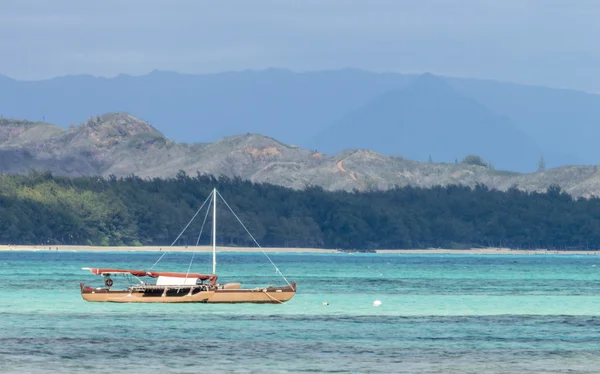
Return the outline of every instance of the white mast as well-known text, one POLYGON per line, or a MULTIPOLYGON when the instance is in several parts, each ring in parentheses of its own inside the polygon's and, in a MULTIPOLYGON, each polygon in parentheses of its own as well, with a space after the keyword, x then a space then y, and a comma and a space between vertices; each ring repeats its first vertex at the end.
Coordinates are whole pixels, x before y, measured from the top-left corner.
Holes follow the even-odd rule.
POLYGON ((213 215, 212 234, 213 256, 213 269, 212 274, 216 274, 216 205, 217 195, 216 188, 214 188, 213 191, 213 215))

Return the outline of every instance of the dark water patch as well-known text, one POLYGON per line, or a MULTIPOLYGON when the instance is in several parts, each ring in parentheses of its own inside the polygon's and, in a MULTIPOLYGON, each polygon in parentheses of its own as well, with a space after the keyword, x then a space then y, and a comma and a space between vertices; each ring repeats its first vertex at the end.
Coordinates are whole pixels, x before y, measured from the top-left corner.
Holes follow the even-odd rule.
MULTIPOLYGON (((412 316, 384 315, 334 315, 322 314, 318 315, 290 314, 269 314, 263 315, 227 313, 227 312, 203 314, 199 311, 198 320, 189 320, 193 317, 189 314, 174 315, 166 311, 149 310, 145 313, 136 315, 130 311, 112 311, 88 313, 40 313, 36 311, 28 312, 0 312, 0 319, 43 317, 44 321, 49 322, 56 321, 71 322, 79 320, 89 322, 91 330, 95 328, 93 324, 102 320, 105 325, 109 322, 112 324, 122 322, 126 324, 120 326, 126 332, 130 330, 134 331, 139 328, 139 322, 146 321, 148 325, 163 323, 163 325, 180 325, 176 327, 171 326, 168 328, 180 328, 184 329, 188 326, 198 324, 207 326, 211 323, 223 323, 262 322, 275 324, 281 322, 305 322, 317 324, 323 322, 357 324, 371 324, 380 325, 417 323, 431 325, 462 324, 467 323, 497 325, 513 325, 518 324, 523 326, 550 325, 564 325, 576 327, 591 327, 600 326, 600 316, 572 315, 532 315, 522 314, 447 316, 434 315, 412 316)), ((35 327, 45 329, 56 329, 55 325, 35 327)))
POLYGON ((369 352, 361 353, 350 346, 341 347, 347 352, 335 351, 324 356, 302 345, 296 351, 285 345, 282 350, 277 347, 270 349, 270 354, 264 355, 266 348, 259 344, 251 354, 244 350, 238 351, 239 345, 233 346, 231 351, 221 349, 207 353, 200 351, 193 357, 169 354, 163 354, 158 357, 144 354, 142 361, 131 357, 107 358, 97 355, 95 360, 90 361, 86 358, 81 360, 75 358, 66 362, 57 357, 44 359, 44 362, 27 361, 25 356, 14 356, 9 359, 8 364, 13 364, 15 359, 24 362, 20 367, 21 372, 40 372, 43 367, 60 367, 64 373, 95 372, 104 371, 108 365, 113 372, 140 371, 140 366, 161 372, 183 372, 199 364, 203 372, 223 372, 224 368, 229 372, 267 372, 271 373, 318 372, 429 373, 447 373, 451 372, 470 373, 514 373, 529 372, 559 373, 566 372, 570 369, 580 373, 596 373, 595 358, 596 351, 576 352, 541 352, 535 351, 525 352, 524 356, 517 355, 518 350, 416 349, 394 350, 383 349, 384 356, 376 356, 369 352))

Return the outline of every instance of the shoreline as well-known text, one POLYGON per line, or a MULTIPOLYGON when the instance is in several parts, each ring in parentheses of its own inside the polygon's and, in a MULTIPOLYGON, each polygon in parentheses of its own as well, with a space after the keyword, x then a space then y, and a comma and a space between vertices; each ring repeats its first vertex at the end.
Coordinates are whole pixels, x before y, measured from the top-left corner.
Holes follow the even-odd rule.
MULTIPOLYGON (((15 245, 0 245, 0 252, 7 251, 45 251, 92 252, 193 252, 209 253, 212 252, 212 247, 208 246, 193 247, 179 246, 88 246, 63 245, 47 246, 15 245)), ((470 249, 382 249, 371 251, 367 251, 367 253, 385 254, 451 254, 474 255, 532 255, 555 254, 590 255, 600 255, 600 251, 596 250, 575 250, 571 251, 561 250, 547 250, 543 249, 529 250, 521 250, 506 248, 474 248, 470 249)), ((264 247, 262 251, 269 253, 346 253, 363 253, 366 251, 311 248, 290 248, 264 247)), ((227 247, 217 246, 217 252, 260 253, 262 249, 254 247, 227 247)))
MULTIPOLYGON (((212 246, 200 246, 198 247, 188 246, 100 246, 54 245, 50 246, 46 245, 42 246, 20 245, 0 245, 0 251, 47 251, 92 252, 181 252, 185 253, 187 252, 212 253, 212 246)), ((262 249, 264 252, 273 253, 277 252, 292 253, 339 253, 339 250, 329 249, 307 248, 277 248, 267 247, 262 249)), ((217 252, 244 252, 251 253, 256 252, 260 253, 261 249, 256 247, 227 247, 217 246, 217 252)))

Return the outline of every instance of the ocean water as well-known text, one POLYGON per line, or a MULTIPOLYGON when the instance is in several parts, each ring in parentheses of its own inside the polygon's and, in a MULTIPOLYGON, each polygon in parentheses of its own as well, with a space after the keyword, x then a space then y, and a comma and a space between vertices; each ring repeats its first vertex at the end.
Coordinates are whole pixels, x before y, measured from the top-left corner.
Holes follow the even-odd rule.
MULTIPOLYGON (((281 305, 137 304, 87 303, 79 295, 79 281, 100 286, 101 278, 80 269, 86 267, 149 268, 160 256, 156 253, 99 253, 48 251, 0 253, 0 373, 100 373, 115 372, 202 373, 302 373, 310 372, 361 373, 600 373, 600 255, 496 255, 270 254, 287 278, 298 282, 298 292, 290 302, 281 305), (381 306, 373 306, 374 300, 381 300, 381 306)), ((285 285, 262 253, 223 253, 218 256, 218 273, 221 282, 241 281, 245 286, 285 285)), ((191 253, 166 254, 155 270, 186 271, 191 253)), ((192 271, 209 273, 211 266, 210 254, 196 254, 192 271)), ((114 286, 125 285, 119 278, 114 286)))

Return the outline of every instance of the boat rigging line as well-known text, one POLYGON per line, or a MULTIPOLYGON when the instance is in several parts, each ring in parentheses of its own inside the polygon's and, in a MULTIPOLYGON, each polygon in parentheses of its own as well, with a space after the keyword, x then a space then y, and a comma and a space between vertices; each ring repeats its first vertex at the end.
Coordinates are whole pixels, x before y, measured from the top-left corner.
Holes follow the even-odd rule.
MULTIPOLYGON (((207 208, 207 209, 201 228, 199 233, 195 247, 195 249, 192 253, 192 257, 190 261, 186 275, 186 279, 187 279, 193 262, 196 251, 199 245, 200 239, 203 232, 204 227, 212 204, 212 199, 207 208)), ((209 194, 209 199, 212 195, 212 192, 210 196, 209 194)))
MULTIPOLYGON (((188 223, 173 242, 171 244, 169 247, 172 247, 183 234, 186 230, 203 208, 206 203, 210 200, 214 192, 214 190, 212 191, 197 211, 188 223)), ((152 270, 168 252, 167 250, 166 252, 162 254, 158 260, 151 266, 149 270, 152 270)))
POLYGON ((235 213, 220 193, 216 189, 214 190, 218 195, 228 208, 230 211, 248 234, 252 239, 256 245, 266 257, 273 266, 278 274, 280 274, 287 284, 291 286, 290 282, 289 282, 283 274, 263 249, 257 241, 235 213))
MULTIPOLYGON (((256 246, 258 247, 275 269, 277 274, 279 274, 290 287, 291 284, 264 250, 223 197, 215 188, 206 199, 187 224, 170 246, 171 247, 176 243, 204 207, 207 202, 211 201, 208 206, 204 219, 196 244, 196 249, 197 249, 208 214, 212 204, 213 212, 213 218, 216 214, 216 198, 218 195, 236 219, 250 237, 256 246)), ((215 269, 216 265, 215 253, 216 239, 216 225, 213 221, 213 239, 212 237, 213 245, 213 275, 216 271, 215 269)), ((152 265, 149 270, 152 270, 168 252, 168 251, 161 255, 159 259, 152 265)), ((186 275, 186 279, 190 271, 194 258, 195 252, 194 250, 186 275)), ((214 217, 213 220, 217 220, 214 217)))

